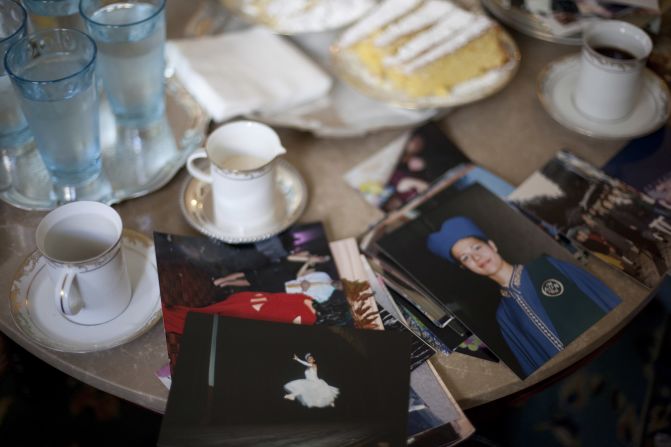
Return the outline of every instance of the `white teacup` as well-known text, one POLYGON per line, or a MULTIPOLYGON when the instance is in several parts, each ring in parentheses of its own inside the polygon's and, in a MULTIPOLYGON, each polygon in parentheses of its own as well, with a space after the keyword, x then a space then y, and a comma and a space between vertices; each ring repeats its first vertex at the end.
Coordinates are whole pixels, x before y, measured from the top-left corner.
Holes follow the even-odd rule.
POLYGON ((54 296, 56 308, 66 318, 76 323, 87 325, 101 324, 113 319, 122 313, 130 303, 132 292, 123 251, 121 247, 123 225, 119 214, 111 207, 98 202, 79 201, 64 205, 48 213, 39 224, 36 231, 36 244, 39 251, 46 259, 48 273, 54 284, 54 296))
POLYGON ((261 123, 250 121, 237 121, 219 127, 208 137, 205 147, 195 151, 187 160, 187 168, 191 175, 202 181, 212 185, 214 216, 217 225, 232 227, 239 230, 269 223, 273 219, 280 218, 283 208, 277 206, 277 189, 275 183, 274 161, 277 156, 286 153, 276 132, 271 128, 261 123), (207 158, 210 163, 207 172, 193 162, 201 158, 207 158))
POLYGON ((602 121, 613 121, 625 118, 632 112, 639 97, 646 60, 652 49, 651 39, 643 30, 626 22, 611 20, 597 21, 584 31, 580 69, 573 100, 577 109, 589 118, 602 121))

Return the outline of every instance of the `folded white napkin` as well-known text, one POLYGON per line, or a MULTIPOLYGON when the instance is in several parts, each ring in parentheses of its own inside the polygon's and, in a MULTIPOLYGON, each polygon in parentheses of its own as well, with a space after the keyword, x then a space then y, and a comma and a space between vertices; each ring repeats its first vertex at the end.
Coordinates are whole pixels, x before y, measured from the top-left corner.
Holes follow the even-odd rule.
POLYGON ((330 90, 332 82, 330 76, 283 38, 258 26, 244 31, 197 38, 169 41, 166 46, 167 59, 186 88, 205 109, 215 121, 220 122, 235 116, 256 112, 273 112, 323 97, 330 90))

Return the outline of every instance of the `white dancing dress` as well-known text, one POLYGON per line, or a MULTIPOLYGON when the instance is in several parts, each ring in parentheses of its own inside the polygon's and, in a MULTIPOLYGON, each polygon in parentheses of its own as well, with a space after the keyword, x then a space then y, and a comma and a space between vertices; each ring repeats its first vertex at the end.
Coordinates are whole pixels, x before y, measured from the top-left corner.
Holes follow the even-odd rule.
POLYGON ((322 379, 318 378, 316 366, 304 361, 297 359, 297 361, 306 366, 305 375, 305 379, 299 379, 289 382, 284 385, 284 389, 298 400, 303 405, 307 407, 325 407, 333 405, 336 398, 339 394, 339 389, 330 385, 322 379))

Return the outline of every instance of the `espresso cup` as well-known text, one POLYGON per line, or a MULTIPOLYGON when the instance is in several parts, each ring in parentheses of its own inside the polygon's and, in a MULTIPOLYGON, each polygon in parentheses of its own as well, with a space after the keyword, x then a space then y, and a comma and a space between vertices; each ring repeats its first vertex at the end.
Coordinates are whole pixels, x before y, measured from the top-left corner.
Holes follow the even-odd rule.
POLYGON ((111 207, 98 202, 79 201, 70 203, 57 208, 46 215, 39 224, 36 231, 36 244, 39 251, 46 260, 46 267, 53 284, 54 303, 57 309, 64 317, 73 322, 85 325, 96 325, 110 321, 122 313, 130 303, 132 292, 123 251, 121 247, 123 225, 119 214, 111 207))
POLYGON ((652 49, 651 39, 643 30, 626 22, 605 20, 596 22, 585 30, 581 55, 580 69, 573 100, 576 108, 588 118, 603 121, 615 121, 627 117, 633 110, 639 97, 646 60, 652 49))
POLYGON ((237 121, 219 127, 209 136, 204 147, 195 151, 187 160, 187 168, 191 175, 200 180, 212 185, 212 200, 215 223, 228 229, 239 231, 267 224, 280 216, 283 208, 277 206, 278 191, 275 182, 275 158, 286 152, 276 132, 268 126, 254 121, 237 121), (209 165, 207 171, 196 164, 197 159, 208 159, 209 165))

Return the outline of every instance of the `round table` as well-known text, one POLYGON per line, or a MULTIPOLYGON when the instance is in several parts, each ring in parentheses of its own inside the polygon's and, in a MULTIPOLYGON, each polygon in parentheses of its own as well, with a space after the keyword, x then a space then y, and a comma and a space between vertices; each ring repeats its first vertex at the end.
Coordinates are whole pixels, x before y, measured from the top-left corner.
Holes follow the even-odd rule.
MULTIPOLYGON (((475 162, 514 185, 518 185, 562 148, 566 148, 599 167, 624 145, 627 141, 601 141, 581 136, 561 127, 546 114, 536 96, 536 77, 546 64, 560 57, 577 51, 576 47, 547 43, 510 31, 520 48, 522 59, 518 74, 505 89, 486 99, 450 111, 436 121, 446 134, 475 162)), ((0 288, 3 299, 0 303, 0 331, 45 362, 82 381, 104 391, 158 412, 164 412, 168 391, 154 374, 167 360, 165 337, 161 321, 141 337, 119 347, 87 354, 62 353, 42 348, 21 333, 12 320, 8 298, 13 277, 24 259, 35 250, 34 231, 44 212, 24 211, 0 202, 0 288)), ((288 152, 284 157, 298 169, 306 181, 310 199, 300 222, 323 221, 330 240, 359 236, 383 214, 368 204, 359 193, 344 182, 342 174, 400 135, 404 129, 385 130, 361 137, 338 139, 318 138, 308 133, 291 129, 277 129, 288 152)), ((522 391, 554 376, 592 353, 622 329, 644 305, 649 292, 631 279, 599 264, 591 263, 590 268, 623 297, 623 303, 523 382, 502 363, 495 363, 456 353, 448 356, 437 355, 431 360, 459 404, 465 409, 522 391)), ((169 183, 157 192, 115 205, 122 216, 125 226, 151 237, 153 231, 187 235, 197 235, 181 214, 178 199, 179 192, 188 175, 183 168, 169 183)), ((182 10, 186 2, 177 2, 168 15, 169 37, 185 22, 182 10)))

